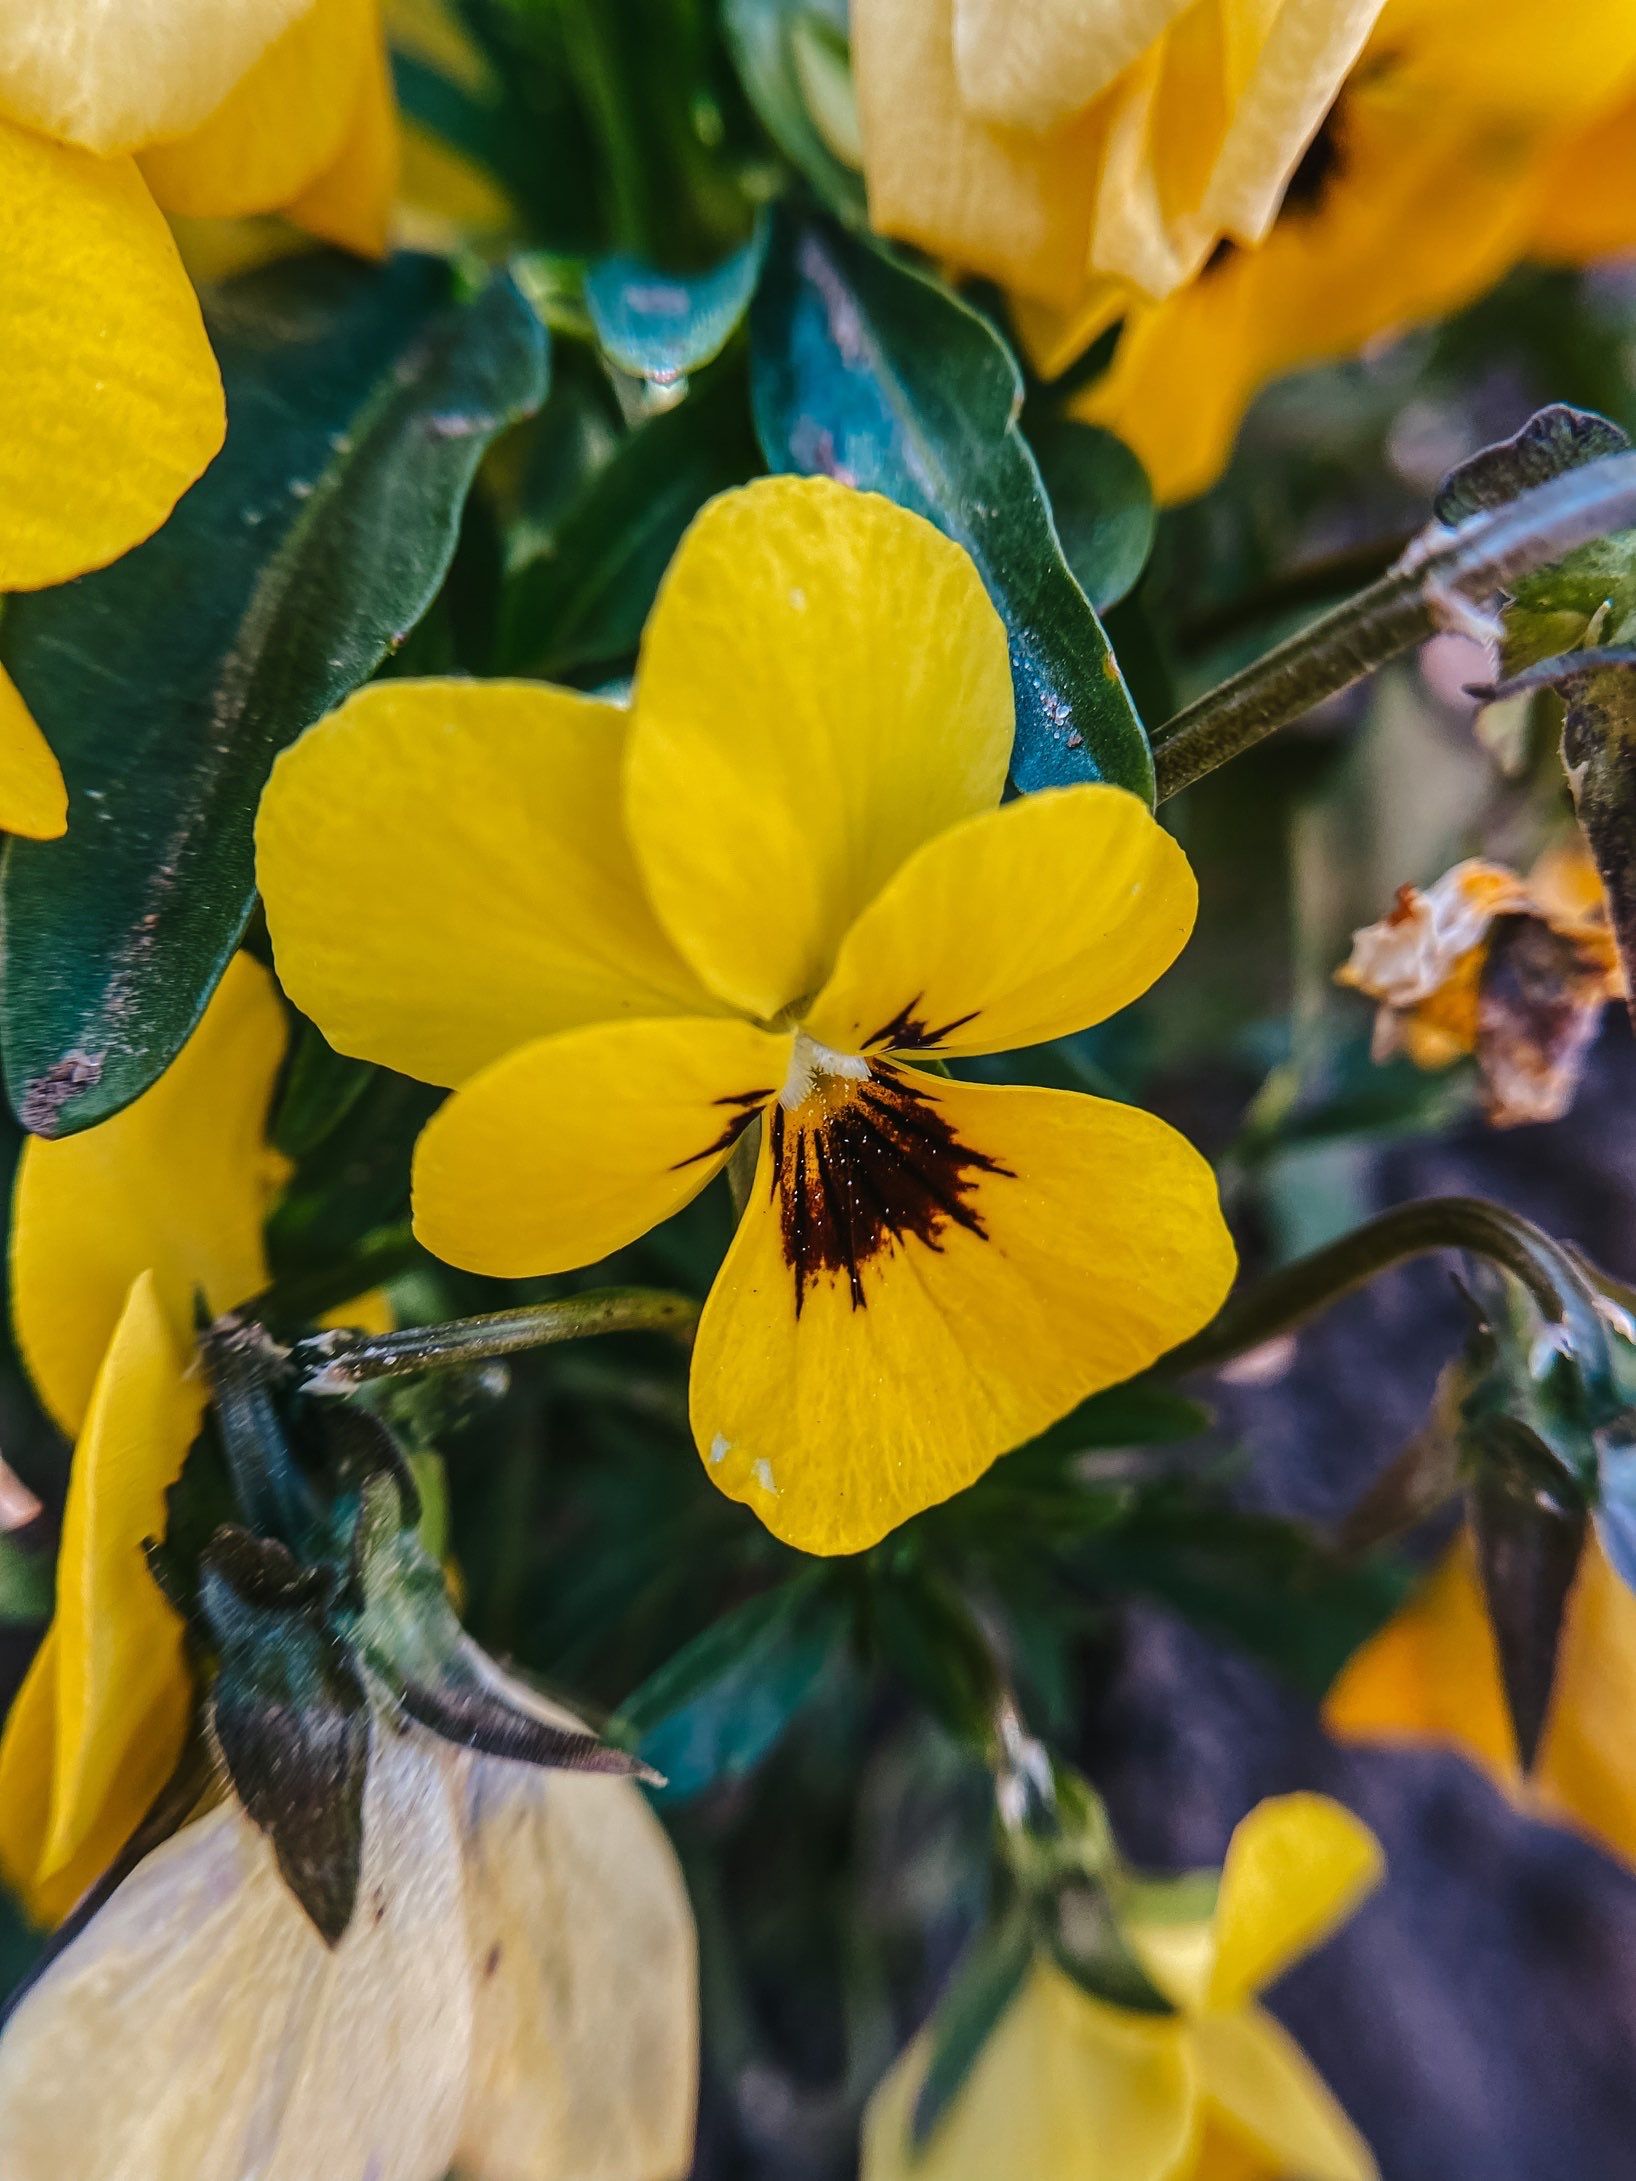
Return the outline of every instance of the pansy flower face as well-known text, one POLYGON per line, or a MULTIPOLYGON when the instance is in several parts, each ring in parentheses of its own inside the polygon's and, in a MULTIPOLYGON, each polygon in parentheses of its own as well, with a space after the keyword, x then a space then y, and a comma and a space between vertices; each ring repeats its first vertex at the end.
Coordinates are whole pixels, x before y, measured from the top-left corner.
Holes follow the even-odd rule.
POLYGON ((1014 723, 1006 636, 968 556, 916 516, 824 480, 768 479, 712 502, 684 539, 648 626, 630 710, 536 685, 385 682, 361 693, 280 759, 260 814, 260 872, 282 983, 338 1047, 457 1090, 423 1134, 414 1172, 417 1232, 444 1259, 506 1278, 566 1271, 628 1244, 693 1198, 758 1123, 761 1143, 745 1213, 702 1317, 692 1371, 692 1428, 712 1479, 784 1538, 812 1552, 854 1551, 954 1491, 1093 1390, 1140 1370, 1214 1314, 1234 1264, 1208 1167, 1177 1134, 1145 1113, 1082 1095, 956 1081, 941 1063, 1050 1040, 1112 1014, 1163 972, 1187 938, 1196 895, 1184 857, 1133 795, 1089 784, 1000 805, 1014 723))

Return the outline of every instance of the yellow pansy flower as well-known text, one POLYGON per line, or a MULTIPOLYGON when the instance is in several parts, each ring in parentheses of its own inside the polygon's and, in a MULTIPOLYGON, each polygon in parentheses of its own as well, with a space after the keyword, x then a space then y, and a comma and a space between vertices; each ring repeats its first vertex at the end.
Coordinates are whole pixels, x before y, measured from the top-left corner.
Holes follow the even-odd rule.
POLYGON ((1551 1705, 1533 1772, 1522 1775, 1472 1543, 1464 1530, 1404 1608, 1355 1654, 1329 1693, 1323 1717, 1330 1730, 1346 1740, 1453 1747, 1469 1758, 1519 1807, 1573 1827, 1636 1868, 1636 1756, 1629 1727, 1636 1703, 1636 1600, 1613 1569, 1591 1531, 1574 1581, 1561 1635, 1551 1705))
POLYGON ((1114 1013, 1165 970, 1188 937, 1196 894, 1186 860, 1136 797, 1105 785, 1070 786, 998 807, 1014 729, 1006 635, 968 556, 918 516, 828 481, 777 478, 717 498, 684 537, 648 624, 630 709, 535 684, 385 681, 361 692, 280 757, 257 822, 261 885, 283 985, 337 1047, 456 1090, 420 1138, 414 1172, 416 1232, 445 1260, 504 1278, 567 1271, 627 1245, 697 1195, 759 1116, 765 1123, 745 1213, 702 1316, 692 1370, 692 1429, 711 1478, 785 1539, 815 1553, 853 1552, 972 1481, 994 1459, 1097 1389, 1140 1370, 1215 1313, 1235 1263, 1207 1165, 1175 1132, 1140 1110, 1076 1094, 952 1081, 926 1064, 1049 1040, 1114 1013))
POLYGON ((230 1796, 143 1859, 26 1994, 0 2035, 0 2130, 9 2181, 220 2181, 252 2172, 273 2181, 368 2175, 375 2181, 443 2181, 451 2166, 467 2181, 677 2181, 691 2169, 697 2073, 696 1942, 684 1883, 664 1832, 630 1781, 557 1772, 462 1751, 428 1733, 376 1722, 364 1795, 360 1903, 339 1943, 326 1945, 284 1881, 270 1842, 230 1796))
POLYGON ((1162 297, 1195 272, 1220 234, 1255 242, 1266 232, 1288 177, 1378 14, 1381 0, 854 0, 850 18, 871 221, 878 229, 996 280, 1016 296, 1077 321, 1122 287, 1162 297))
POLYGON ((1122 312, 1124 319, 1111 369, 1073 402, 1073 414, 1117 432, 1141 457, 1163 502, 1202 491, 1223 468, 1242 417, 1258 390, 1283 372, 1356 353, 1372 340, 1431 319, 1471 299, 1526 255, 1582 260, 1636 243, 1636 199, 1616 187, 1618 171, 1636 164, 1636 13, 1617 0, 1567 11, 1542 39, 1537 0, 1388 0, 1370 42, 1283 196, 1281 209, 1260 246, 1220 248, 1190 284, 1160 303, 1101 295, 1087 312, 1025 311, 1021 327, 1041 369, 1056 372, 1122 312))
POLYGON ((164 1499, 198 1427, 205 1395, 191 1368, 195 1296, 219 1313, 266 1287, 262 1222, 280 1175, 265 1142, 265 1122, 287 1035, 283 1013, 268 974, 242 954, 235 958, 199 1026, 171 1068, 140 1100, 95 1130, 60 1140, 28 1139, 21 1156, 13 1212, 10 1289, 17 1344, 44 1405, 75 1445, 63 1522, 55 1616, 0 1735, 0 1869, 40 1922, 56 1922, 110 1862, 174 1768, 190 1704, 180 1622, 148 1571, 142 1544, 165 1530, 164 1499))
POLYGON ((1343 1808, 1317 1795, 1297 1794, 1259 1804, 1233 1832, 1212 1917, 1203 1922, 1168 1924, 1136 1917, 1123 1927, 1149 1973, 1178 2010, 1174 2017, 1137 2014, 1091 1996, 1053 1964, 1037 1961, 946 2114, 918 2156, 911 2145, 911 2118, 930 2053, 927 2033, 915 2041, 879 2087, 865 2117, 862 2181, 983 2181, 1009 2174, 1037 2181, 1370 2181, 1376 2170, 1370 2152, 1291 2037, 1256 2001, 1257 1992, 1344 1920, 1381 1876, 1383 1860, 1371 1832, 1343 1808))
MULTIPOLYGON (((221 383, 195 298, 164 214, 282 211, 318 235, 365 253, 384 249, 395 162, 395 121, 377 0, 125 0, 0 0, 0 333, 12 425, 0 447, 0 593, 55 585, 112 561, 155 531, 220 448, 226 427, 221 383)), ((12 684, 0 673, 0 829, 48 839, 65 830, 67 805, 59 769, 12 684)))

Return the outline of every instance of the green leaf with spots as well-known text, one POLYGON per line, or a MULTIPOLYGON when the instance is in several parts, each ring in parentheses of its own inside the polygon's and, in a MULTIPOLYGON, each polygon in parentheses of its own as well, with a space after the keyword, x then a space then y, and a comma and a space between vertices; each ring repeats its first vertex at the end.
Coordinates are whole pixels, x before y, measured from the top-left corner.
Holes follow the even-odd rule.
POLYGON ((3 657, 61 759, 70 792, 70 830, 61 842, 11 842, 0 875, 6 954, 0 1045, 11 1102, 26 1126, 43 1135, 71 1134, 116 1113, 155 1081, 191 1032, 244 930, 254 903, 252 828, 256 804, 276 753, 371 674, 428 609, 450 564, 467 489, 493 436, 543 399, 547 369, 544 332, 513 283, 501 277, 467 300, 443 262, 407 255, 376 269, 320 254, 280 264, 222 290, 209 312, 231 419, 225 449, 155 538, 107 570, 9 606, 3 657))
POLYGON ((781 220, 751 315, 755 414, 764 451, 773 470, 830 476, 886 495, 935 523, 970 552, 1005 623, 1010 641, 1016 709, 1012 778, 1022 790, 1104 779, 1153 799, 1153 768, 1147 741, 1093 606, 1065 560, 1036 462, 1016 424, 1023 384, 1014 358, 986 320, 937 282, 830 225, 781 220))

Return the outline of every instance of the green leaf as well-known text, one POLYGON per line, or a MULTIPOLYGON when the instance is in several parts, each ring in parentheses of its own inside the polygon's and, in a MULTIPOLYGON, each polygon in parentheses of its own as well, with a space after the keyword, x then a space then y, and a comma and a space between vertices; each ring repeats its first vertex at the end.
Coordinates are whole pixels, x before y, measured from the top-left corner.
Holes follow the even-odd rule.
POLYGON ((500 671, 556 678, 616 667, 633 653, 663 574, 687 525, 708 498, 746 479, 759 466, 743 410, 740 376, 726 361, 700 378, 682 402, 629 432, 559 520, 549 548, 519 573, 506 595, 499 644, 500 671))
POLYGON ((269 1840, 286 1883, 328 1945, 337 1945, 351 1922, 361 1873, 364 1793, 372 1729, 368 1699, 356 1663, 325 1624, 327 1584, 316 1571, 303 1571, 281 1546, 235 1529, 222 1529, 206 1555, 199 1598, 222 1659, 210 1702, 214 1735, 240 1804, 269 1840))
POLYGON ((979 1930, 959 1964, 930 2024, 928 2061, 910 2118, 910 2143, 914 2154, 922 2154, 956 2101, 983 2050, 1022 1987, 1033 1957, 1033 1944, 1028 1917, 1015 1906, 1006 1915, 979 1930))
POLYGON ((51 1610, 52 1580, 48 1555, 26 1549, 16 1536, 0 1530, 0 1628, 41 1623, 47 1619, 51 1610))
POLYGON ((1105 779, 1154 798, 1149 747, 1095 612, 1064 560, 1037 466, 1015 423, 1023 386, 1015 361, 988 323, 940 284, 829 226, 781 220, 751 315, 755 417, 768 462, 775 470, 827 474, 886 495, 933 521, 972 554, 1010 636, 1016 709, 1013 780, 1024 791, 1082 780, 1105 779))
POLYGON ((457 301, 451 269, 429 258, 403 257, 374 270, 323 254, 286 262, 223 290, 209 316, 228 391, 228 445, 157 536, 109 569, 61 589, 13 601, 5 619, 4 658, 61 759, 70 789, 71 827, 62 842, 11 842, 0 877, 7 950, 0 1042, 12 1104, 27 1127, 47 1135, 74 1133, 121 1109, 153 1082, 187 1039, 244 929, 254 901, 252 826, 257 800, 277 752, 372 673, 427 609, 447 571, 472 474, 494 435, 544 396, 544 333, 513 284, 498 278, 470 302, 457 301))
POLYGON ((770 137, 830 211, 860 227, 866 218, 862 177, 837 155, 833 142, 834 86, 815 61, 826 31, 831 45, 839 30, 823 9, 805 0, 725 0, 722 24, 745 92, 770 137))
POLYGON ((687 379, 720 354, 746 314, 765 260, 768 228, 765 218, 759 220, 749 240, 719 263, 699 273, 675 274, 625 254, 606 257, 589 266, 584 279, 584 298, 602 354, 618 370, 661 387, 687 379))
POLYGON ((842 1603, 816 1570, 734 1608, 667 1661, 621 1708, 617 1730, 666 1781, 660 1800, 682 1801, 721 1781, 741 1778, 754 1769, 774 1746, 821 1679, 845 1636, 842 1603))
POLYGON ((1065 560, 1095 609, 1102 613, 1125 597, 1140 578, 1152 548, 1157 521, 1151 486, 1138 456, 1113 434, 1067 417, 1046 417, 1029 426, 1027 434, 1046 488, 1065 560))
POLYGON ((1525 1773, 1533 1769, 1547 1720, 1565 1614, 1587 1529, 1586 1505, 1558 1473, 1539 1459, 1525 1434, 1490 1431, 1470 1485, 1473 1528, 1482 1582, 1519 1758, 1525 1773))

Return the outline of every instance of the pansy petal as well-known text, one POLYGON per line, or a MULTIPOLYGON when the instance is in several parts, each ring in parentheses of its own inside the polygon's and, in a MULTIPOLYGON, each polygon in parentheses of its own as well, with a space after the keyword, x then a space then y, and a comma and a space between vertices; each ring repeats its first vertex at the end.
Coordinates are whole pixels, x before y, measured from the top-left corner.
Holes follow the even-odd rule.
MULTIPOLYGON (((47 1639, 50 1663, 35 1674, 49 1683, 52 1723, 48 1808, 43 1831, 26 1843, 8 1821, 5 1862, 22 1876, 34 1912, 50 1919, 64 1912, 121 1848, 166 1780, 180 1751, 191 1697, 180 1621, 153 1579, 142 1547, 165 1530, 165 1493, 176 1477, 198 1425, 203 1395, 189 1382, 150 1274, 135 1283, 102 1365, 72 1464, 58 1565, 55 1615, 47 1639)), ((31 1707, 24 1707, 15 1731, 39 1758, 31 1707)), ((39 1815, 38 1791, 30 1787, 27 1800, 39 1815)))
POLYGON ((472 2007, 457 1830, 440 1759, 421 1742, 377 1727, 365 1791, 359 1908, 339 1945, 327 1947, 281 1877, 270 1842, 230 1798, 146 1857, 31 1987, 0 2036, 0 2132, 10 2181, 222 2181, 254 2174, 258 2181, 422 2181, 449 2168, 471 2055, 472 2007))
POLYGON ((188 1337, 199 1292, 214 1312, 232 1308, 262 1288, 267 1275, 260 1228, 274 1178, 264 1144, 265 1122, 286 1036, 283 1014, 267 971, 243 954, 233 959, 200 1024, 170 1068, 138 1101, 97 1128, 60 1140, 29 1138, 21 1155, 14 1204, 11 1252, 12 1316, 22 1354, 41 1397, 59 1425, 71 1435, 79 1427, 101 1359, 135 1277, 151 1267, 161 1305, 178 1339, 188 1337))
POLYGON ((1022 128, 1038 131, 1064 119, 1109 87, 1188 6, 1190 0, 954 0, 955 41, 962 100, 971 111, 1022 128))
POLYGON ((183 134, 201 124, 280 34, 312 6, 314 0, 117 0, 49 0, 0 0, 0 114, 41 133, 104 155, 136 149, 183 134))
POLYGON ((67 799, 60 767, 11 678, 0 668, 0 831, 38 839, 58 838, 67 828, 67 799))
POLYGON ((1216 1949, 1207 1997, 1212 2010, 1237 2007, 1330 1933, 1380 1881, 1384 1873, 1383 1853, 1370 1829, 1338 1803, 1318 1794, 1297 1793, 1262 1801, 1235 1828, 1224 1863, 1214 1922, 1216 1949))
POLYGON ((425 1246, 450 1263, 501 1278, 553 1273, 594 1262, 636 1239, 689 1202, 724 1164, 738 1136, 785 1079, 792 1041, 739 1022, 675 1019, 594 1026, 527 1044, 467 1082, 434 1116, 417 1143, 414 1166, 414 1229, 425 1246))
POLYGON ((293 201, 336 160, 357 108, 372 47, 379 37, 377 0, 313 0, 313 4, 286 29, 199 128, 142 154, 140 167, 158 202, 170 213, 196 217, 236 217, 273 211, 293 201))
POLYGON ((1043 133, 1001 127, 968 111, 956 72, 954 0, 853 0, 851 19, 854 66, 872 225, 1058 309, 1072 309, 1084 286, 1092 214, 1106 121, 1103 103, 1043 133))
MULTIPOLYGON (((220 448, 225 430, 224 397, 197 303, 166 225, 131 161, 97 159, 0 122, 0 337, 9 413, 28 422, 0 438, 0 591, 58 584, 113 559, 154 531, 220 448)), ((10 34, 0 22, 0 53, 10 34)))
POLYGON ((629 729, 626 714, 610 704, 535 683, 385 680, 365 688, 285 751, 275 766, 257 818, 258 874, 282 985, 337 1048, 434 1083, 455 1084, 534 1037, 600 1020, 716 1011, 653 917, 619 820, 619 794, 629 729))
POLYGON ((626 810, 638 860, 661 919, 700 976, 725 1000, 766 1019, 818 989, 850 921, 912 851, 949 825, 999 801, 1014 727, 1005 632, 969 557, 928 523, 885 500, 822 479, 778 477, 718 497, 694 521, 671 564, 643 638, 627 772, 626 810))
POLYGON ((1126 2181, 1163 2181, 1179 2173, 1194 2130, 1196 2093, 1188 2048, 1175 2023, 1121 2013, 1086 1996, 1053 1969, 1036 1966, 982 2049, 956 2100, 922 2151, 911 2140, 912 2117, 931 2051, 928 2034, 913 2042, 871 2099, 864 2121, 861 2181, 1126 2181))
POLYGON ((1000 1454, 1042 1429, 1093 1391, 1134 1374, 1211 1318, 1231 1283, 1234 1258, 1207 1163, 1166 1124, 1136 1109, 1065 1092, 967 1085, 877 1063, 867 1082, 826 1079, 792 1112, 772 1111, 751 1200, 701 1320, 690 1392, 695 1437, 713 1480, 787 1542, 813 1553, 855 1552, 973 1481, 1000 1454))
POLYGON ((399 123, 390 58, 382 28, 377 25, 365 63, 357 102, 335 161, 284 209, 288 218, 314 236, 361 256, 382 257, 389 247, 392 214, 400 179, 401 149, 399 123))
POLYGON ((955 1055, 1004 1051, 1070 1033, 1108 1017, 1145 991, 1173 963, 1192 929, 1198 893, 1186 856, 1136 796, 1107 785, 1046 790, 963 822, 917 850, 862 913, 842 944, 831 979, 804 1017, 806 1031, 823 1043, 846 1053, 891 1046, 955 1055))
MULTIPOLYGON (((40 1924, 54 1922, 58 1903, 41 1899, 38 1883, 41 1855, 50 1825, 57 1719, 56 1643, 53 1629, 48 1628, 10 1705, 0 1737, 0 1876, 40 1924)), ((72 1905, 72 1897, 59 1905, 63 1911, 72 1905)))
POLYGON ((1273 2018, 1257 2007, 1229 2014, 1206 2016, 1191 2024, 1191 2043, 1202 2096, 1234 2133, 1267 2162, 1251 2170, 1302 2176, 1302 2181, 1375 2181, 1377 2168, 1368 2147, 1296 2043, 1273 2018))
POLYGON ((469 1946, 475 1977, 474 2066, 457 2169, 473 2181, 580 2181, 603 2174, 625 2181, 671 2181, 691 2170, 697 2090, 697 1962, 693 1923, 681 1871, 663 1829, 633 1783, 479 1758, 461 1760, 469 1946))

